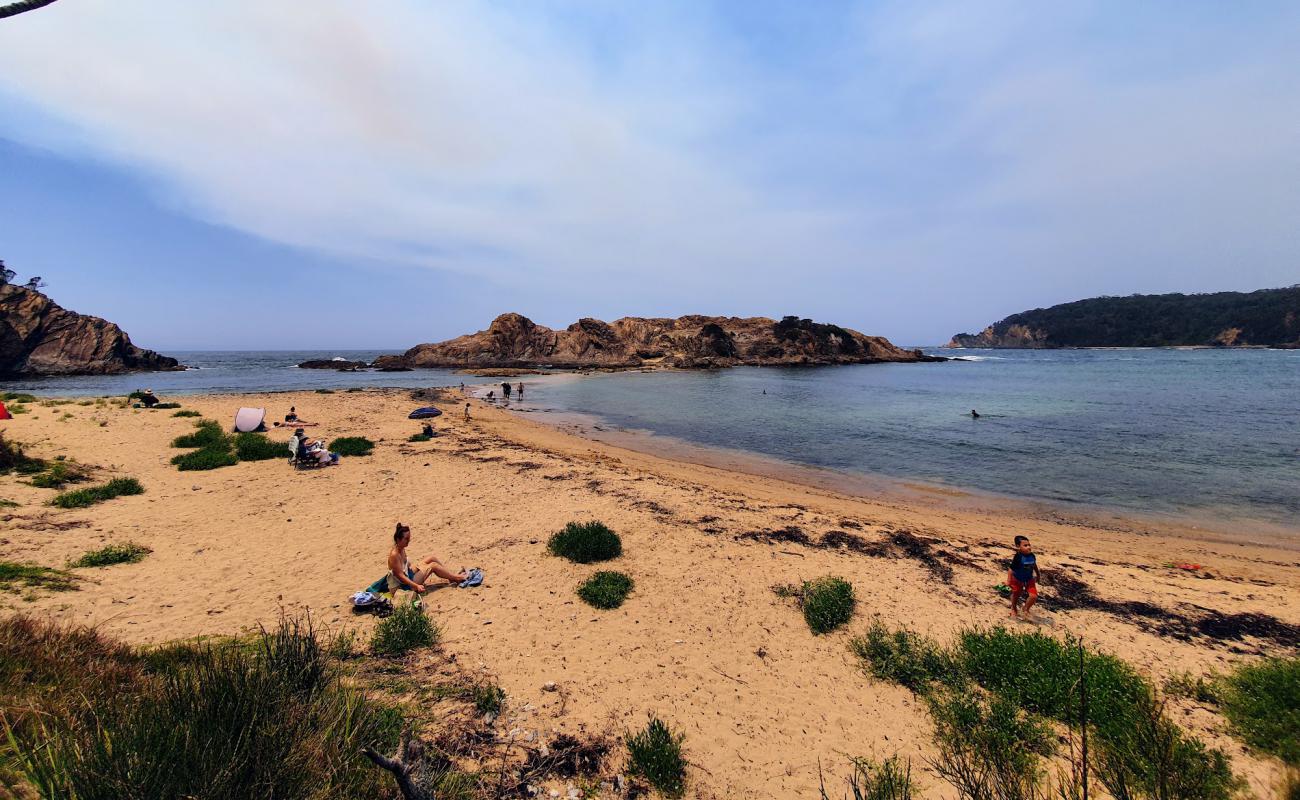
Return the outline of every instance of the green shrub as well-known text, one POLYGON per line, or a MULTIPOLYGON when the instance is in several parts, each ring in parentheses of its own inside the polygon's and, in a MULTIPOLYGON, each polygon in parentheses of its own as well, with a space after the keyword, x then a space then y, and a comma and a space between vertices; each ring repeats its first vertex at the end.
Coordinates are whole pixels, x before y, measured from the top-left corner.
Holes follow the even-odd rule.
POLYGON ((51 500, 49 504, 63 508, 76 508, 85 507, 121 496, 136 495, 142 494, 144 490, 140 483, 134 478, 116 478, 103 485, 72 491, 60 493, 51 500))
POLYGON ((476 710, 481 714, 500 714, 505 702, 506 695, 503 689, 496 684, 486 683, 472 687, 471 694, 476 710))
POLYGON ((1221 701, 1221 689, 1214 680, 1209 680, 1201 676, 1194 676, 1190 673, 1185 671, 1171 675, 1166 679, 1163 687, 1166 694, 1170 696, 1180 697, 1211 705, 1218 705, 1221 701))
MULTIPOLYGON (((917 789, 911 778, 911 763, 895 755, 880 762, 863 758, 853 759, 854 770, 848 781, 853 800, 911 800, 917 789)), ((823 779, 820 789, 821 800, 830 800, 823 779)))
POLYGON ((840 577, 826 576, 804 583, 801 602, 805 620, 815 635, 823 634, 834 630, 851 620, 856 604, 852 585, 840 577))
POLYGON ((61 488, 67 483, 83 482, 89 479, 89 471, 84 467, 74 462, 62 461, 57 461, 48 467, 47 471, 34 475, 30 481, 32 486, 40 488, 61 488))
POLYGON ((188 453, 176 455, 171 459, 171 463, 177 466, 180 471, 205 471, 235 465, 239 461, 234 453, 227 449, 211 447, 197 450, 188 453))
POLYGON ((614 559, 622 554, 621 538, 601 522, 595 521, 586 523, 569 522, 564 529, 552 535, 548 542, 548 549, 554 555, 563 557, 577 563, 590 563, 614 559))
POLYGON ((341 437, 330 442, 327 449, 342 456, 365 456, 371 454, 375 444, 366 437, 341 437))
POLYGON ((599 571, 578 587, 577 592, 580 597, 591 606, 601 609, 612 609, 620 607, 634 586, 633 580, 624 573, 612 571, 599 571))
POLYGON ((73 576, 63 571, 37 565, 4 561, 0 561, 0 590, 8 591, 16 586, 33 589, 46 589, 52 591, 69 591, 77 588, 73 576))
POLYGON ((673 733, 664 722, 652 716, 644 731, 626 736, 626 745, 629 755, 629 771, 644 778, 654 788, 667 797, 681 797, 685 791, 685 773, 686 763, 682 753, 683 735, 673 733))
POLYGON ((288 800, 350 800, 357 797, 389 797, 392 777, 372 765, 361 752, 367 746, 386 753, 395 749, 402 718, 345 685, 311 627, 288 621, 248 643, 189 643, 170 646, 168 658, 149 661, 141 654, 103 639, 92 631, 29 623, 23 631, 8 619, 0 624, 0 673, 5 679, 0 701, 34 709, 9 725, 14 763, 39 796, 102 800, 113 798, 202 798, 273 797, 288 800), (25 667, 5 674, 11 661, 25 667), (19 638, 22 633, 37 640, 30 643, 19 638))
POLYGON ((936 773, 955 787, 962 798, 998 800, 1031 800, 1038 796, 1042 756, 1050 754, 1054 740, 1051 729, 1040 719, 1025 713, 1012 702, 996 695, 987 700, 974 693, 962 691, 949 691, 932 695, 928 700, 934 727, 938 754, 930 762, 936 773))
POLYGON ((926 693, 934 682, 960 683, 963 676, 961 666, 954 663, 952 657, 934 641, 905 628, 890 632, 878 618, 864 635, 851 640, 850 649, 863 661, 866 668, 874 677, 896 683, 919 693, 926 693))
POLYGON ((425 442, 430 441, 433 437, 428 434, 422 433, 417 433, 410 436, 407 441, 410 442, 425 442))
POLYGON ((179 448, 205 448, 223 445, 227 443, 228 438, 218 422, 211 420, 200 420, 195 423, 196 432, 175 438, 172 442, 172 447, 179 448))
POLYGON ((284 458, 288 457, 288 448, 286 444, 276 442, 259 433, 242 432, 235 435, 235 453, 239 461, 254 461, 284 458))
POLYGON ((1272 754, 1293 766, 1300 766, 1300 657, 1268 659, 1240 667, 1224 679, 1222 692, 1223 710, 1236 734, 1252 747, 1272 754))
POLYGON ((130 401, 142 400, 145 396, 145 392, 142 390, 136 390, 129 393, 126 397, 127 400, 130 401))
POLYGON ((1300 769, 1291 768, 1287 768, 1279 778, 1277 790, 1277 797, 1281 800, 1300 800, 1300 769))
POLYGON ((392 615, 380 621, 376 627, 371 644, 371 651, 377 655, 398 656, 418 647, 428 647, 436 644, 440 636, 439 628, 423 613, 421 608, 413 603, 402 603, 397 605, 392 615))
POLYGON ((13 402, 16 403, 33 403, 39 399, 35 396, 27 393, 20 393, 4 392, 0 394, 0 399, 7 403, 13 402))
POLYGON ((111 544, 97 550, 87 552, 78 559, 70 562, 68 566, 75 568, 102 567, 125 563, 137 563, 152 551, 149 547, 130 542, 119 544, 111 544))
POLYGON ((314 393, 321 394, 331 394, 335 391, 331 389, 322 388, 320 389, 316 389, 314 393))
POLYGON ((201 413, 192 409, 184 409, 176 412, 171 416, 180 418, 195 417, 201 417, 201 413))
POLYGON ((22 474, 33 474, 44 470, 47 466, 45 461, 27 456, 24 452, 21 444, 9 440, 5 438, 3 431, 0 431, 0 474, 16 471, 22 474))
POLYGON ((17 403, 12 403, 7 406, 7 409, 11 414, 16 415, 30 413, 31 409, 25 405, 17 403))
POLYGON ((168 410, 181 408, 181 404, 173 402, 165 402, 163 403, 158 403, 151 407, 146 407, 152 410, 168 410))

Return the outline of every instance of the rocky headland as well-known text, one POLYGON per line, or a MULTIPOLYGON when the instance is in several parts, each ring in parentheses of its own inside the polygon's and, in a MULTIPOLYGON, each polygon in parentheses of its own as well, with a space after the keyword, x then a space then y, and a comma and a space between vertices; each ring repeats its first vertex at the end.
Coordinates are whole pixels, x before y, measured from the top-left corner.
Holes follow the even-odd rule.
POLYGON ((39 291, 19 286, 0 284, 0 374, 15 376, 116 374, 138 371, 156 371, 184 369, 177 360, 134 345, 124 331, 116 325, 101 318, 78 314, 62 308, 39 291))
POLYGON ((979 334, 955 334, 946 347, 1023 349, 1069 347, 1164 347, 1175 346, 1295 348, 1300 345, 1300 286, 1243 293, 1135 295, 1124 297, 1097 297, 1014 314, 985 328, 979 334))
POLYGON ((511 313, 498 316, 486 330, 438 343, 417 345, 399 356, 382 356, 373 363, 376 368, 406 367, 479 369, 544 367, 576 369, 585 368, 716 368, 743 365, 810 365, 940 361, 944 359, 897 347, 886 339, 831 325, 788 316, 779 321, 761 317, 742 318, 691 315, 674 319, 625 317, 609 323, 586 317, 560 331, 536 324, 522 315, 511 313))

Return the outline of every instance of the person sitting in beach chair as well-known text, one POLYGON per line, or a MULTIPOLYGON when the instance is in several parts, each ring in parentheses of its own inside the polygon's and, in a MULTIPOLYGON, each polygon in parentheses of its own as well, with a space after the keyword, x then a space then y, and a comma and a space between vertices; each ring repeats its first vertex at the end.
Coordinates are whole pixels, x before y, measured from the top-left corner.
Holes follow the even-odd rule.
POLYGON ((390 594, 400 590, 408 590, 420 595, 425 593, 429 588, 426 583, 433 576, 443 579, 450 585, 460 585, 469 582, 475 571, 453 573, 445 567, 436 556, 430 556, 422 561, 422 568, 418 570, 413 569, 406 551, 411 539, 410 527, 398 522, 393 537, 394 543, 388 555, 387 589, 390 594))
POLYGON ((323 442, 318 440, 313 441, 307 438, 302 428, 296 428, 294 434, 289 441, 289 448, 291 455, 290 463, 296 467, 327 466, 338 463, 338 455, 330 452, 326 449, 323 442))

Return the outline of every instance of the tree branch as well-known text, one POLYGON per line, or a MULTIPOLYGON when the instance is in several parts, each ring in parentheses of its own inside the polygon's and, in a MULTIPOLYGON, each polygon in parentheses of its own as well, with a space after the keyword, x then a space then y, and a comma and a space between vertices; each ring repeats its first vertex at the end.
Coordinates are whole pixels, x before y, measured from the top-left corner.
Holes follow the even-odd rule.
POLYGON ((19 2, 14 2, 3 5, 0 5, 0 18, 15 16, 22 13, 35 10, 51 4, 56 0, 22 0, 19 2))

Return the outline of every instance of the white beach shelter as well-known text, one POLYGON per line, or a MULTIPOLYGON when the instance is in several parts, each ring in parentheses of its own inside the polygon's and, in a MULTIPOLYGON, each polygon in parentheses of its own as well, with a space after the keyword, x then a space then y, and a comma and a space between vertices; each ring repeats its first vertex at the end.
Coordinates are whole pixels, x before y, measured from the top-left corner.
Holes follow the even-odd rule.
POLYGON ((262 427, 263 422, 265 415, 265 409, 261 408, 253 408, 241 407, 237 412, 235 416, 235 429, 239 432, 250 432, 255 431, 262 427))

